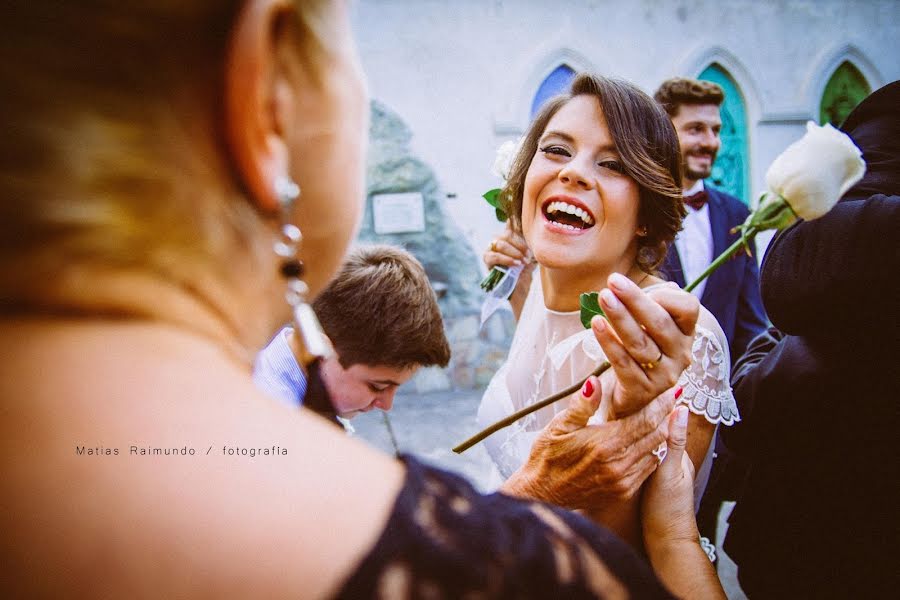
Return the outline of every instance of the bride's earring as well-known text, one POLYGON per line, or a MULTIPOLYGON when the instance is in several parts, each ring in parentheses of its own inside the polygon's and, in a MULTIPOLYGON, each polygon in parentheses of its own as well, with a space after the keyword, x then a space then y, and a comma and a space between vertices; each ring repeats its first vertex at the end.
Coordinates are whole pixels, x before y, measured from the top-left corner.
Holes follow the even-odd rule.
POLYGON ((302 279, 305 272, 303 263, 298 256, 302 235, 298 227, 289 222, 294 203, 300 196, 300 187, 287 176, 278 176, 274 183, 275 192, 281 208, 281 224, 280 239, 274 244, 274 251, 282 260, 279 270, 287 283, 286 299, 293 312, 293 324, 299 335, 301 358, 303 365, 307 367, 317 360, 330 357, 333 353, 333 348, 312 308, 307 301, 308 286, 302 279))

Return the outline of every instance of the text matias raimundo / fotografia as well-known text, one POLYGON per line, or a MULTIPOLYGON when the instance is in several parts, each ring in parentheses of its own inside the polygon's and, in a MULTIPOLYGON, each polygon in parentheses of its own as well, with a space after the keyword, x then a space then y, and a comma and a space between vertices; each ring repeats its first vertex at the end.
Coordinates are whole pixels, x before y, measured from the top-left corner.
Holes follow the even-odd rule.
MULTIPOLYGON (((213 446, 198 450, 192 447, 185 446, 177 447, 163 447, 130 445, 124 451, 117 447, 96 446, 92 447, 75 445, 75 453, 79 456, 140 456, 144 457, 153 456, 183 456, 210 455, 214 453, 213 446)), ((258 447, 221 446, 215 448, 215 453, 224 456, 236 456, 252 458, 264 456, 288 456, 288 449, 280 446, 258 447)))

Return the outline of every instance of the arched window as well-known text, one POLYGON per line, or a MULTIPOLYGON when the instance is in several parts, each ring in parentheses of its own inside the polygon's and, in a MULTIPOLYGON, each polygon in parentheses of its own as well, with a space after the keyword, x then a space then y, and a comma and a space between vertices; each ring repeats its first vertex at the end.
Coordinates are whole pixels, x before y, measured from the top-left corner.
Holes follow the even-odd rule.
POLYGON ((871 91, 869 84, 859 70, 850 61, 844 61, 834 72, 825 87, 820 104, 820 113, 819 118, 820 124, 830 123, 835 127, 839 127, 855 106, 865 98, 871 91))
POLYGON ((720 108, 722 122, 721 139, 721 146, 712 170, 711 179, 713 185, 738 198, 746 204, 750 196, 749 177, 748 144, 746 110, 743 97, 736 83, 722 66, 714 62, 700 74, 698 79, 711 81, 720 85, 725 92, 725 99, 720 108))
POLYGON ((530 117, 533 119, 545 102, 551 98, 565 91, 574 77, 575 72, 572 68, 565 64, 561 64, 552 71, 543 81, 533 99, 531 108, 530 117))

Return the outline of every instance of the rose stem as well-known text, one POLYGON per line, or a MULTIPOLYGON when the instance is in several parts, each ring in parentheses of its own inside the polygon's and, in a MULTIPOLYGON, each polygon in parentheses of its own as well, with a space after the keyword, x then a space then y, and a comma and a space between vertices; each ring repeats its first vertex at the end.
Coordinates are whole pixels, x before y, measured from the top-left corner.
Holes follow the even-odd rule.
POLYGON ((488 427, 452 449, 458 455, 494 433, 510 425, 521 418, 555 402, 579 390, 590 375, 598 376, 610 367, 610 363, 606 361, 599 366, 587 377, 567 388, 533 404, 528 406, 488 427))

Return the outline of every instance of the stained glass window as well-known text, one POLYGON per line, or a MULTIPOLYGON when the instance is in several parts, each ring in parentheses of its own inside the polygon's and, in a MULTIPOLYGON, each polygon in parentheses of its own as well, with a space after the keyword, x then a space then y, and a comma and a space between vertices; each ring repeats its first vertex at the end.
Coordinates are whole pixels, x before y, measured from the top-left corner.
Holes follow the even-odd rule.
POLYGON ((536 114, 547 100, 565 91, 568 87, 575 75, 575 71, 567 65, 563 64, 557 67, 544 79, 535 95, 532 103, 530 116, 533 119, 536 114))
POLYGON ((871 91, 870 87, 864 77, 856 67, 848 61, 844 61, 835 71, 827 83, 821 100, 819 120, 820 124, 831 123, 834 127, 839 127, 856 105, 866 97, 871 91))

